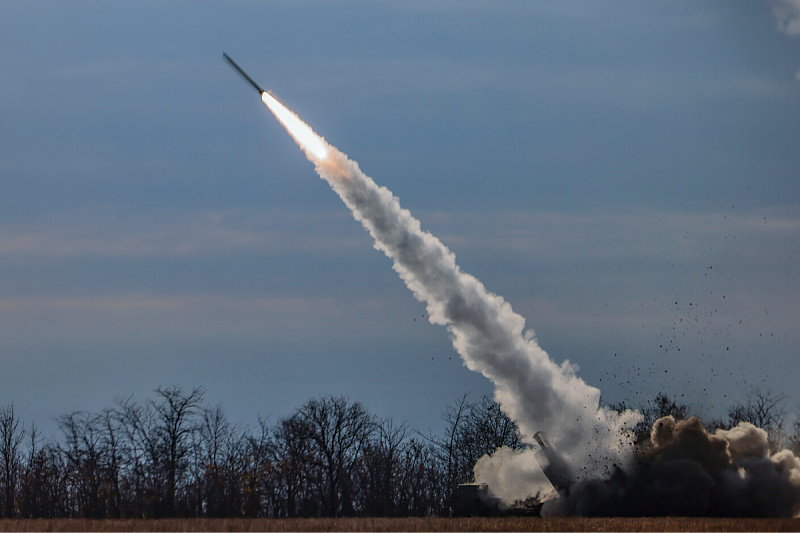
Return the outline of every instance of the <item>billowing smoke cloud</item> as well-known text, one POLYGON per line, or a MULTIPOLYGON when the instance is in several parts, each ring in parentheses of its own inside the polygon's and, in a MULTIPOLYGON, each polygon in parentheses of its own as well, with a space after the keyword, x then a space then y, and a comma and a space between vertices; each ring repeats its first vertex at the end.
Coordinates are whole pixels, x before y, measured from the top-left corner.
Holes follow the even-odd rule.
POLYGON ((505 505, 510 505, 519 500, 524 500, 528 498, 536 498, 542 500, 555 496, 555 489, 548 480, 533 456, 533 449, 516 450, 506 447, 501 447, 492 454, 481 457, 474 467, 475 480, 479 483, 484 483, 488 486, 490 495, 501 500, 505 505))
POLYGON ((495 398, 504 410, 518 425, 523 440, 532 444, 535 431, 545 430, 554 446, 569 463, 583 465, 583 475, 601 475, 630 458, 629 431, 639 419, 639 413, 628 411, 620 413, 599 407, 600 391, 586 383, 576 375, 577 368, 568 362, 558 365, 538 345, 531 330, 525 331, 525 319, 514 312, 504 299, 490 292, 474 277, 461 271, 456 264, 454 254, 430 233, 421 230, 420 224, 398 201, 388 189, 380 187, 360 170, 357 164, 331 147, 330 155, 322 161, 312 158, 321 177, 328 182, 374 239, 376 248, 393 260, 395 269, 417 299, 426 303, 430 322, 448 327, 455 348, 468 368, 481 373, 495 384, 495 398))
POLYGON ((634 464, 625 469, 620 469, 607 479, 584 480, 573 487, 568 496, 547 502, 542 510, 544 515, 627 516, 662 516, 666 515, 699 516, 790 517, 800 513, 800 461, 789 449, 770 455, 766 431, 746 422, 728 431, 718 429, 713 435, 707 432, 697 417, 677 422, 670 416, 656 420, 651 433, 652 448, 638 456, 634 464))

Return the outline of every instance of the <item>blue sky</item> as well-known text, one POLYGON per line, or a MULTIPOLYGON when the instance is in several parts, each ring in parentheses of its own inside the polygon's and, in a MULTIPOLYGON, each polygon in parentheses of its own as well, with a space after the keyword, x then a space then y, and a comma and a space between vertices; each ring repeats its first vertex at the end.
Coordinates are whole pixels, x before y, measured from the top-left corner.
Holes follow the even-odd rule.
POLYGON ((379 183, 390 188, 423 224, 455 252, 461 267, 511 303, 555 360, 572 360, 609 401, 643 402, 661 390, 685 400, 698 415, 717 416, 754 385, 788 395, 788 408, 798 410, 800 277, 800 5, 790 0, 761 2, 271 2, 3 2, 0 6, 0 337, 0 404, 13 403, 24 419, 43 425, 68 410, 108 408, 119 394, 146 398, 157 385, 205 386, 210 403, 221 402, 233 419, 253 424, 258 414, 281 417, 313 395, 346 394, 383 415, 437 432, 441 409, 465 392, 477 397, 492 390, 487 380, 463 368, 444 330, 426 323, 423 311, 363 231, 246 84, 222 60, 223 50, 379 183))

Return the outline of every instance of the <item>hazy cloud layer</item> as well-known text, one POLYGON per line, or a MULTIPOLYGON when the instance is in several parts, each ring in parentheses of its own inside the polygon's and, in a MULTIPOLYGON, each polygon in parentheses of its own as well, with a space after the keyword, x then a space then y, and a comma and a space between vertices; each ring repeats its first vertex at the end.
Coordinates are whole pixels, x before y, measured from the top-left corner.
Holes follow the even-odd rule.
POLYGON ((488 393, 487 381, 461 367, 445 334, 421 320, 423 311, 313 170, 268 112, 220 57, 224 50, 398 197, 459 257, 460 265, 514 305, 554 359, 578 362, 582 376, 609 400, 636 399, 660 384, 703 409, 725 406, 729 389, 745 380, 796 395, 798 294, 797 181, 800 147, 800 92, 790 74, 798 69, 795 3, 790 2, 705 4, 568 1, 550 4, 506 2, 309 3, 163 4, 159 2, 64 4, 28 0, 0 2, 0 259, 4 262, 0 282, 0 405, 13 400, 21 415, 44 421, 66 409, 106 407, 120 391, 142 393, 160 384, 204 385, 235 415, 287 411, 317 393, 347 394, 381 411, 429 428, 439 423, 438 409, 468 390, 488 393))
MULTIPOLYGON (((797 37, 800 33, 800 1, 796 0, 773 0, 774 7, 774 11, 778 24, 779 29, 787 35, 791 37, 797 37)), ((800 82, 800 69, 795 74, 796 79, 800 82)))
POLYGON ((786 34, 791 36, 800 35, 800 1, 796 0, 773 0, 774 4, 774 10, 778 23, 779 29, 786 34))
MULTIPOLYGON (((465 213, 421 212, 418 218, 456 252, 463 266, 480 277, 490 290, 504 295, 536 331, 542 345, 558 359, 578 361, 588 382, 601 387, 610 400, 640 396, 660 382, 709 408, 724 402, 710 396, 748 377, 793 395, 792 373, 772 373, 768 368, 792 357, 798 339, 794 320, 800 311, 798 216, 792 210, 743 212, 736 209, 720 213, 647 212, 638 208, 626 213, 501 212, 465 213), (754 351, 768 364, 742 371, 754 351), (664 383, 664 369, 689 369, 689 380, 672 371, 664 383), (613 388, 602 387, 613 375, 624 379, 613 388)), ((341 211, 316 213, 247 211, 128 213, 99 208, 52 215, 30 224, 0 225, 0 253, 6 265, 0 300, 0 325, 11 374, 22 352, 45 350, 57 355, 59 338, 87 347, 98 342, 124 343, 133 338, 216 339, 219 344, 233 337, 283 344, 289 332, 303 330, 305 351, 324 352, 340 343, 369 342, 368 329, 392 336, 395 350, 416 352, 416 338, 434 343, 432 355, 446 361, 451 356, 446 337, 422 326, 421 312, 373 250, 362 230, 341 211)), ((73 364, 89 373, 91 359, 78 354, 73 364)), ((287 369, 294 365, 288 359, 280 364, 287 369)))

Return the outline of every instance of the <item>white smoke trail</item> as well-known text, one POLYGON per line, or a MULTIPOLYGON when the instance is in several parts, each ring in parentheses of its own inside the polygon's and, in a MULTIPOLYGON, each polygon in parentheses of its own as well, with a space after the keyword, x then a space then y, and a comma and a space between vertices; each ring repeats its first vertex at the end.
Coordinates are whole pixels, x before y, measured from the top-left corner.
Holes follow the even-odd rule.
POLYGON ((420 224, 387 188, 379 186, 359 169, 358 165, 332 146, 326 160, 311 158, 319 175, 328 182, 374 239, 374 246, 394 261, 393 267, 416 297, 427 305, 429 319, 432 323, 446 326, 451 335, 453 344, 466 366, 490 379, 495 384, 495 398, 507 414, 517 422, 524 440, 532 444, 535 431, 545 430, 558 451, 571 463, 582 467, 582 473, 595 475, 603 473, 614 463, 622 465, 628 457, 628 431, 639 419, 639 413, 607 411, 599 406, 600 390, 588 385, 574 373, 577 368, 568 362, 558 365, 538 345, 531 330, 525 331, 525 321, 503 298, 490 292, 474 277, 461 271, 456 263, 454 254, 435 237, 421 229, 420 224))
MULTIPOLYGON (((468 368, 481 373, 494 383, 496 400, 507 415, 517 423, 523 441, 534 445, 533 433, 544 430, 560 454, 572 465, 577 478, 606 474, 613 464, 624 466, 630 458, 630 431, 640 419, 639 413, 627 411, 622 414, 599 407, 600 391, 576 376, 577 367, 566 361, 558 366, 538 345, 531 330, 525 331, 525 321, 503 298, 490 292, 474 277, 461 271, 452 252, 430 233, 422 231, 420 224, 387 188, 379 186, 361 171, 356 163, 328 144, 295 115, 267 93, 262 93, 262 99, 304 151, 320 176, 328 182, 374 239, 374 246, 393 260, 393 267, 418 300, 426 304, 430 322, 448 327, 455 348, 468 368)), ((529 453, 527 459, 535 465, 535 461, 529 453)))

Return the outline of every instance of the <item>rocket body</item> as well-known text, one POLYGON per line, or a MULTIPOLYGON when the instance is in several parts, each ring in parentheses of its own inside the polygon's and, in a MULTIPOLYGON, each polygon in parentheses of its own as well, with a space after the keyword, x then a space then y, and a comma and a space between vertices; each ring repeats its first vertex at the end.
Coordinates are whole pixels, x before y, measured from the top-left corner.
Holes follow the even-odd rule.
POLYGON ((303 150, 316 161, 326 160, 329 152, 327 143, 295 114, 259 85, 227 54, 223 53, 224 57, 233 68, 251 85, 258 91, 262 101, 270 110, 303 150))
POLYGON ((257 90, 259 94, 264 94, 262 93, 267 92, 257 84, 237 63, 229 56, 225 53, 223 53, 224 58, 228 61, 231 66, 238 71, 241 76, 247 81, 257 90))

